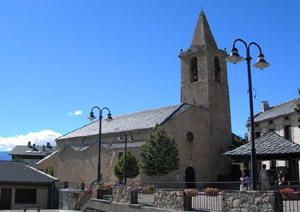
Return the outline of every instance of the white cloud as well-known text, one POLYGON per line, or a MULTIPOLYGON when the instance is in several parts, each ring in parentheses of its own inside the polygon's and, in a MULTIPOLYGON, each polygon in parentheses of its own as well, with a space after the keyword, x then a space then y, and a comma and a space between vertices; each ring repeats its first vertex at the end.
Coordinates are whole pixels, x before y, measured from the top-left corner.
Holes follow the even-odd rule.
POLYGON ((61 135, 60 133, 52 131, 47 129, 48 130, 43 130, 39 132, 30 132, 24 135, 18 135, 10 137, 0 137, 0 151, 9 151, 15 147, 13 146, 20 145, 27 145, 28 141, 32 141, 30 142, 39 145, 45 145, 49 141, 52 146, 56 145, 55 143, 55 139, 61 135))
POLYGON ((82 115, 82 111, 81 110, 77 110, 73 112, 69 112, 69 115, 72 116, 77 116, 82 115))

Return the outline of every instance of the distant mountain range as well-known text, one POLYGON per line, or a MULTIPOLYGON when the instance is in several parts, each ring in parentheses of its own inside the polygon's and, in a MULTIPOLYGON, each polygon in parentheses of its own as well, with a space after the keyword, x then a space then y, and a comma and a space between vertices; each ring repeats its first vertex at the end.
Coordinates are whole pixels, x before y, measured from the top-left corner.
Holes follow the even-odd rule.
POLYGON ((6 151, 0 151, 0 160, 11 160, 11 156, 7 153, 10 153, 6 151))

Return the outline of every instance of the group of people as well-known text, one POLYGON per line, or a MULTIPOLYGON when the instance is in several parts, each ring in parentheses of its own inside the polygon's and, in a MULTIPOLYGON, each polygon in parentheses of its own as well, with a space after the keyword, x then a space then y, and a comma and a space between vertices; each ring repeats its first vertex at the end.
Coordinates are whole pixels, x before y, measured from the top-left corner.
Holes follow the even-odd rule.
MULTIPOLYGON (((279 186, 280 185, 284 184, 287 180, 287 175, 282 173, 284 172, 281 169, 277 174, 276 171, 266 170, 266 166, 267 165, 263 164, 259 174, 260 188, 262 190, 270 190, 271 188, 271 183, 277 182, 279 186)), ((250 183, 251 181, 248 170, 246 169, 242 171, 242 174, 240 178, 241 183, 240 186, 240 190, 242 191, 249 190, 250 183)))

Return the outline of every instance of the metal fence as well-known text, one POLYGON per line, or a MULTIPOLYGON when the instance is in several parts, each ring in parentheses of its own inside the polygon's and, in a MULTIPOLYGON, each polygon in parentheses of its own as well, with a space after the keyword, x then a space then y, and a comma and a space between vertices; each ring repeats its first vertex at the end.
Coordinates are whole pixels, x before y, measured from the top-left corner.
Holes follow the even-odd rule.
POLYGON ((192 208, 195 210, 214 211, 223 211, 222 206, 222 196, 221 192, 214 196, 209 196, 207 195, 203 192, 198 192, 198 195, 194 197, 192 197, 192 208))
POLYGON ((274 190, 276 189, 282 194, 283 200, 283 211, 286 212, 300 212, 300 191, 299 182, 297 181, 287 181, 280 185, 278 184, 273 185, 274 190))
POLYGON ((300 200, 292 200, 284 199, 283 202, 283 211, 286 212, 300 212, 300 200))
POLYGON ((141 192, 139 192, 138 195, 138 203, 140 204, 152 206, 154 205, 154 193, 152 194, 148 194, 141 192))
POLYGON ((156 187, 156 188, 169 189, 180 189, 191 188, 195 188, 199 190, 203 190, 206 188, 210 187, 217 188, 220 190, 239 190, 240 188, 240 182, 238 181, 217 182, 198 181, 196 182, 165 182, 161 181, 159 182, 147 182, 143 184, 146 185, 152 185, 156 187))

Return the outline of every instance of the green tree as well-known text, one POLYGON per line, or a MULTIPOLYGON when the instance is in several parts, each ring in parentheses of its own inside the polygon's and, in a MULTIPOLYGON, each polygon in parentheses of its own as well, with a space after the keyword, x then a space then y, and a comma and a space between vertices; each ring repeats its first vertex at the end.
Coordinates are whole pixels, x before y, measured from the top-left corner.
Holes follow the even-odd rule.
MULTIPOLYGON (((136 177, 139 173, 139 168, 137 159, 129 152, 127 152, 126 157, 126 177, 128 178, 132 178, 136 177)), ((124 177, 125 158, 124 154, 118 161, 116 165, 114 167, 114 175, 120 180, 122 180, 124 177)))
POLYGON ((247 143, 248 141, 248 136, 247 132, 244 136, 244 138, 241 137, 233 133, 232 134, 232 139, 231 144, 229 148, 231 150, 243 145, 247 143))
POLYGON ((163 129, 158 126, 156 126, 150 133, 146 139, 146 143, 142 146, 141 159, 141 167, 144 173, 149 176, 157 176, 157 179, 159 179, 159 176, 165 175, 179 168, 179 155, 176 144, 173 138, 167 135, 167 133, 163 129))
POLYGON ((46 168, 45 173, 49 175, 54 176, 54 168, 51 166, 50 166, 46 168))
MULTIPOLYGON (((295 109, 296 112, 300 114, 300 104, 297 104, 296 108, 295 109)), ((300 118, 298 118, 298 128, 300 128, 300 118)))

